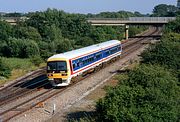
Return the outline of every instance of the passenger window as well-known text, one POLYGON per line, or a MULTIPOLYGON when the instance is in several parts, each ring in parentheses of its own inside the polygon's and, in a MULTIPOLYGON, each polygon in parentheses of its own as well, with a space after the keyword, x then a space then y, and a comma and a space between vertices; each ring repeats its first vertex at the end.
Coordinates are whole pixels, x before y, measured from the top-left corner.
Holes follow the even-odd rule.
POLYGON ((103 53, 98 53, 97 55, 96 53, 96 58, 99 59, 101 58, 102 54, 103 53))
POLYGON ((81 66, 80 65, 79 61, 77 64, 77 67, 81 66))
POLYGON ((76 66, 74 62, 73 67, 74 70, 76 66))
POLYGON ((116 53, 117 52, 117 48, 115 48, 111 50, 111 54, 116 53))
POLYGON ((85 59, 83 62, 83 66, 85 63, 85 59))
POLYGON ((107 55, 109 55, 109 50, 104 53, 107 55))

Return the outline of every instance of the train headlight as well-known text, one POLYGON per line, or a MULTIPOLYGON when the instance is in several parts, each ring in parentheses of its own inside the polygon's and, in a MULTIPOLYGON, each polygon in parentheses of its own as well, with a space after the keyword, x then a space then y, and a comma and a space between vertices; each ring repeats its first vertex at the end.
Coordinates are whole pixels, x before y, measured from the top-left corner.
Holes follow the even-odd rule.
POLYGON ((53 76, 53 74, 49 74, 46 76, 50 77, 48 76, 53 76))

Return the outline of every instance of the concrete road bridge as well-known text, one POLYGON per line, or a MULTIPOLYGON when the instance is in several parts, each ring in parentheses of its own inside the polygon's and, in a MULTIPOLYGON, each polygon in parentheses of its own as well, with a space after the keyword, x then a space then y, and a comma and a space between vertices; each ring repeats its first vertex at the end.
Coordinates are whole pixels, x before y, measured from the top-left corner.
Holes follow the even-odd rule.
POLYGON ((169 23, 167 22, 177 19, 174 17, 131 17, 127 18, 90 18, 86 20, 91 23, 93 25, 108 25, 112 26, 115 25, 113 26, 124 25, 156 25, 161 24, 159 25, 165 24, 169 23))
POLYGON ((128 39, 129 31, 128 33, 129 27, 129 25, 147 25, 162 26, 166 24, 171 21, 175 20, 177 18, 173 17, 130 17, 128 18, 90 18, 86 20, 90 23, 92 24, 90 25, 99 26, 105 25, 108 26, 125 26, 125 38, 128 39))

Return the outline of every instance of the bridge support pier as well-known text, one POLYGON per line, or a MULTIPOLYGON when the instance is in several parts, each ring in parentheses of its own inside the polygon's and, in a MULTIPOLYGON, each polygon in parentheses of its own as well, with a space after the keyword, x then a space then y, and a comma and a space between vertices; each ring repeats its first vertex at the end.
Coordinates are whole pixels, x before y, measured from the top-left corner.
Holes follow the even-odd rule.
POLYGON ((128 40, 129 34, 129 25, 125 25, 125 39, 128 40))

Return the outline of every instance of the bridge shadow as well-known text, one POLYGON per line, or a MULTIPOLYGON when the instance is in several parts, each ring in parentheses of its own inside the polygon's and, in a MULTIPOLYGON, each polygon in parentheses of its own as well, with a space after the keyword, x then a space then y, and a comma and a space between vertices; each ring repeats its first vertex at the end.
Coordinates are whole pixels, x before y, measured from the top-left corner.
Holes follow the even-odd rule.
POLYGON ((97 114, 95 111, 76 111, 78 112, 74 112, 67 114, 66 118, 68 122, 77 121, 78 122, 83 120, 81 119, 86 120, 90 120, 90 122, 93 118, 94 120, 97 114))
POLYGON ((129 37, 129 39, 134 38, 149 38, 160 39, 162 35, 149 35, 151 36, 147 35, 149 36, 133 36, 129 37))
POLYGON ((122 70, 110 71, 111 74, 117 73, 115 74, 127 73, 131 70, 129 69, 126 69, 122 70))
POLYGON ((149 36, 132 36, 128 38, 161 38, 161 35, 149 35, 151 36, 147 35, 149 36))
POLYGON ((48 80, 47 81, 47 77, 44 73, 43 75, 38 76, 30 80, 25 80, 25 81, 14 86, 15 87, 17 87, 29 89, 41 88, 48 89, 52 88, 52 87, 48 80))

